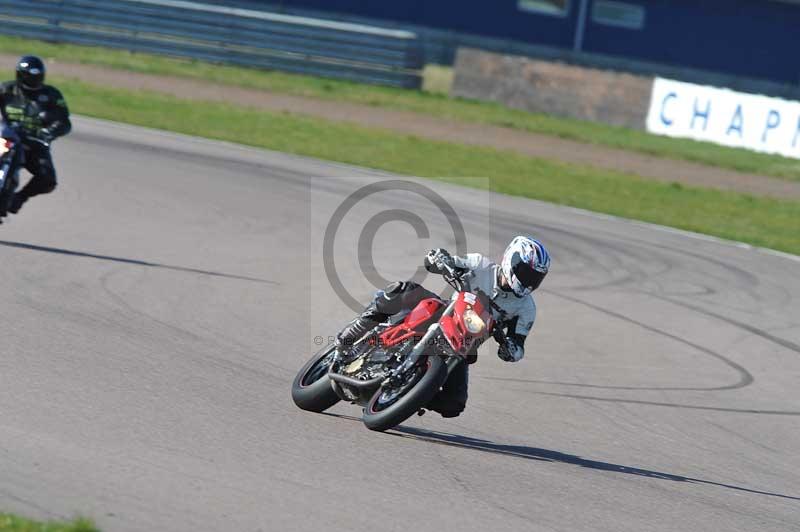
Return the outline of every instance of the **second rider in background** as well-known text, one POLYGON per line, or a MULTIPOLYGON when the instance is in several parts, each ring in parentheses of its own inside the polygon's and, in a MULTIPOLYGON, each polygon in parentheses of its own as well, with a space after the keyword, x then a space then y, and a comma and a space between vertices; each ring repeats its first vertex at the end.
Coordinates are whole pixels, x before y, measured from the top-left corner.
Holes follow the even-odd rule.
POLYGON ((57 187, 56 174, 50 151, 50 144, 54 139, 68 134, 71 130, 68 108, 63 96, 56 88, 44 84, 45 76, 45 66, 40 58, 33 56, 25 56, 19 59, 16 68, 16 80, 4 82, 0 87, 0 114, 4 123, 11 125, 19 125, 23 133, 22 142, 25 152, 25 167, 32 175, 30 182, 14 195, 9 211, 14 214, 18 213, 24 203, 31 197, 52 192, 57 187))

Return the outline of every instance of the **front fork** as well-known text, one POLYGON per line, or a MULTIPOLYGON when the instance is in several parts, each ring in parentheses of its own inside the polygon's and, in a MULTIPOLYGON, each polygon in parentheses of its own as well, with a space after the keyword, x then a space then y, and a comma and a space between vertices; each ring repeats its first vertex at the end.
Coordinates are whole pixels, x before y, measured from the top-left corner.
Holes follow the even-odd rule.
POLYGON ((4 161, 0 170, 0 215, 5 215, 11 203, 17 184, 14 173, 14 164, 10 161, 4 161))
POLYGON ((14 147, 11 152, 0 159, 2 165, 0 168, 0 198, 6 199, 2 207, 6 207, 10 204, 11 198, 18 185, 18 172, 24 161, 18 150, 14 147))

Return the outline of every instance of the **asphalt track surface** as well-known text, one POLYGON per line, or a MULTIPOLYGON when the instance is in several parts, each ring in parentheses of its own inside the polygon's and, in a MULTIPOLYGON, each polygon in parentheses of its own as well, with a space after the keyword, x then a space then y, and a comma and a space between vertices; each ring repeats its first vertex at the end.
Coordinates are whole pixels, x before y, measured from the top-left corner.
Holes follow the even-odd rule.
MULTIPOLYGON (((74 134, 55 147, 62 183, 57 193, 31 201, 22 214, 0 227, 1 304, 4 330, 0 372, 0 508, 44 519, 89 514, 107 531, 339 530, 778 531, 800 530, 800 262, 760 251, 541 203, 423 182, 446 198, 463 222, 470 249, 496 254, 515 233, 533 232, 550 244, 554 268, 537 296, 539 316, 523 362, 507 365, 496 358, 491 340, 472 369, 469 407, 461 417, 448 421, 430 413, 384 435, 365 430, 355 406, 340 403, 327 416, 300 412, 289 399, 290 380, 314 348, 313 336, 330 334, 353 313, 335 295, 322 271, 321 238, 330 213, 356 186, 386 176, 339 165, 81 119, 74 134)), ((398 190, 370 196, 340 225, 334 259, 343 283, 356 299, 367 300, 372 289, 354 256, 364 216, 386 209, 415 213, 431 226, 421 240, 409 224, 392 220, 374 230, 375 272, 388 279, 412 276, 425 249, 438 245, 454 247, 453 232, 430 202, 398 190)))

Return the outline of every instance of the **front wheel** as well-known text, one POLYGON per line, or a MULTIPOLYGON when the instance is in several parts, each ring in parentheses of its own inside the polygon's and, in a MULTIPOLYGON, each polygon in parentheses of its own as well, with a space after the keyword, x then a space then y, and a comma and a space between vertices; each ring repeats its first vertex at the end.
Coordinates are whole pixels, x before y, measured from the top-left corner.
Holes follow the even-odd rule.
POLYGON ((409 373, 404 381, 395 385, 379 388, 375 393, 365 408, 362 419, 367 428, 377 431, 384 431, 398 425, 429 404, 444 383, 447 377, 447 369, 441 356, 431 355, 421 360, 409 373))
POLYGON ((5 162, 0 170, 0 183, 2 183, 2 187, 0 189, 0 217, 6 216, 11 203, 16 185, 15 181, 11 172, 11 165, 5 162))
POLYGON ((327 374, 335 355, 335 346, 331 345, 320 350, 298 373, 293 382, 291 394, 294 402, 298 407, 304 410, 319 413, 335 405, 340 399, 333 388, 327 374))

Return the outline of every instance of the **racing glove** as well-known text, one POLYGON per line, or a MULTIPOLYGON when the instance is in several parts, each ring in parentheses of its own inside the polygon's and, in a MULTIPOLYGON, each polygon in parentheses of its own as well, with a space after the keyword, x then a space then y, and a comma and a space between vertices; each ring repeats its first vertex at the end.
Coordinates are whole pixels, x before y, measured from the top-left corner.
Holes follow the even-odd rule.
POLYGON ((502 360, 506 362, 516 362, 522 359, 524 355, 524 346, 523 348, 524 337, 512 334, 508 335, 503 330, 508 327, 508 323, 504 322, 500 322, 494 327, 493 336, 499 347, 497 355, 502 360))
POLYGON ((503 342, 499 346, 497 355, 500 359, 506 362, 517 362, 523 358, 524 354, 524 348, 520 345, 510 338, 505 338, 503 342))
POLYGON ((49 144, 55 139, 55 135, 47 128, 40 129, 36 137, 40 140, 49 144))
POLYGON ((454 268, 456 267, 454 258, 449 253, 449 252, 442 248, 437 248, 429 251, 425 258, 424 263, 426 270, 433 273, 442 273, 447 267, 454 268))

